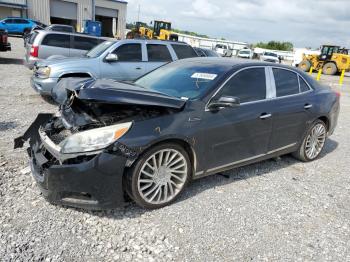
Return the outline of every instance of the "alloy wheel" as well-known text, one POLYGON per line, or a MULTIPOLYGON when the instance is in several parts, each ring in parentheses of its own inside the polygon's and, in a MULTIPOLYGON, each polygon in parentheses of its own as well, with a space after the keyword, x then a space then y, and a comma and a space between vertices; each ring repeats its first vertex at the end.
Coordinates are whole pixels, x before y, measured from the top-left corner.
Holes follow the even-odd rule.
POLYGON ((143 200, 150 204, 160 204, 169 202, 179 193, 184 186, 186 182, 188 174, 188 169, 187 162, 182 153, 174 149, 163 149, 154 153, 145 161, 140 170, 137 183, 138 191, 143 200))
POLYGON ((319 155, 322 150, 325 143, 326 137, 326 129, 324 125, 319 123, 318 122, 311 130, 307 137, 305 145, 305 153, 307 157, 311 160, 314 159, 319 155))

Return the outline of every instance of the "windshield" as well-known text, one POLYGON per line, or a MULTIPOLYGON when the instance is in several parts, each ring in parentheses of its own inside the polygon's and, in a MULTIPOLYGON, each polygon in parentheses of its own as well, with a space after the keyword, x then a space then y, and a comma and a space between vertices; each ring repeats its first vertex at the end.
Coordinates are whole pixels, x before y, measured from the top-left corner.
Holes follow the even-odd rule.
POLYGON ((264 56, 265 55, 266 56, 270 56, 277 57, 277 54, 269 52, 265 52, 264 56))
POLYGON ((246 50, 244 51, 239 51, 240 54, 250 54, 250 51, 246 50))
POLYGON ((202 50, 207 56, 212 57, 219 57, 219 55, 215 52, 211 50, 207 49, 202 49, 202 50))
POLYGON ((107 41, 103 42, 92 49, 86 54, 86 56, 91 58, 95 58, 99 56, 107 50, 111 45, 115 43, 114 41, 107 41))
POLYGON ((231 67, 228 65, 208 64, 195 62, 189 62, 185 63, 181 62, 177 63, 171 63, 157 69, 135 81, 135 84, 144 88, 171 96, 182 98, 188 98, 192 99, 198 97, 211 87, 217 83, 221 76, 225 74, 231 67))

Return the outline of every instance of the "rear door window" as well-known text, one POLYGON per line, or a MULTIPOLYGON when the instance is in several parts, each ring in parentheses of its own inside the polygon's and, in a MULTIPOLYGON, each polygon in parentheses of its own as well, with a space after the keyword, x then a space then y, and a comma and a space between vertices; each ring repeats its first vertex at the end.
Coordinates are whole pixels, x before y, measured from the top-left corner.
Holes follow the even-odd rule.
POLYGON ((297 74, 291 71, 283 69, 277 68, 273 68, 273 72, 275 81, 276 91, 276 97, 280 97, 297 94, 299 93, 299 85, 298 78, 297 74))
POLYGON ((49 34, 45 36, 41 44, 44 45, 48 46, 66 48, 70 48, 70 35, 58 34, 49 34))
POLYGON ((29 24, 29 22, 27 20, 23 19, 15 19, 15 23, 18 24, 29 24))
POLYGON ((153 62, 165 62, 172 61, 172 59, 169 51, 166 45, 156 44, 147 44, 148 61, 153 62))
POLYGON ((299 76, 300 92, 303 93, 301 92, 306 92, 310 90, 310 88, 304 80, 299 76))
POLYGON ((246 69, 238 73, 231 78, 224 86, 219 93, 219 97, 222 96, 228 96, 237 97, 240 99, 240 103, 252 102, 255 101, 264 100, 266 97, 266 85, 265 68, 261 67, 262 68, 254 68, 246 69))
POLYGON ((181 59, 193 57, 198 57, 197 53, 194 50, 191 46, 185 45, 176 44, 172 44, 172 46, 179 60, 180 59, 181 59))
POLYGON ((117 54, 118 57, 118 61, 131 62, 137 62, 142 61, 142 55, 141 44, 125 44, 120 46, 112 53, 117 54))
POLYGON ((90 50, 96 46, 99 42, 98 43, 98 39, 94 38, 78 36, 74 36, 73 41, 73 47, 71 48, 75 49, 86 50, 90 50))

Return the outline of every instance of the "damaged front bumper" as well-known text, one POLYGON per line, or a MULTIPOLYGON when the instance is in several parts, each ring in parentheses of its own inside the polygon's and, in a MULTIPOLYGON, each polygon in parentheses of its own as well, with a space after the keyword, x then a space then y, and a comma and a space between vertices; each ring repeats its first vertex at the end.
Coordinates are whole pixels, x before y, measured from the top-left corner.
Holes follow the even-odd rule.
POLYGON ((30 157, 30 164, 32 173, 44 196, 50 203, 89 209, 106 209, 118 207, 124 205, 123 175, 128 158, 115 145, 111 151, 106 150, 84 154, 68 155, 60 153, 60 149, 42 129, 42 126, 54 116, 50 114, 40 114, 23 136, 15 140, 15 147, 22 147, 24 142, 28 139, 30 146, 27 150, 30 157))

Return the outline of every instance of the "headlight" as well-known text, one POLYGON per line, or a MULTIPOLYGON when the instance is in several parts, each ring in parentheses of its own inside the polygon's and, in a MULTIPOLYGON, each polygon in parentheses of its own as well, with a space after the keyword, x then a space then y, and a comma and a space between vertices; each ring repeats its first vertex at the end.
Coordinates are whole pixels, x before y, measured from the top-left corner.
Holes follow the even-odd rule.
POLYGON ((36 71, 35 73, 38 78, 49 78, 51 69, 49 68, 51 67, 39 67, 36 71))
POLYGON ((70 153, 77 153, 93 151, 98 150, 105 148, 120 138, 131 128, 132 122, 125 123, 104 127, 81 132, 73 135, 67 138, 60 143, 61 149, 61 153, 67 154, 70 153))

